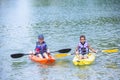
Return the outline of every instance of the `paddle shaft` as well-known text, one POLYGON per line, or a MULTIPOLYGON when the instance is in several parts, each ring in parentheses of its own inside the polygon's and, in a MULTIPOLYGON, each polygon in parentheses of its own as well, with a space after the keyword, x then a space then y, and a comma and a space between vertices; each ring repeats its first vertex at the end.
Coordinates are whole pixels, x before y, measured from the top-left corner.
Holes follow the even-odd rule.
MULTIPOLYGON (((114 53, 119 52, 119 49, 108 49, 104 50, 98 50, 96 53, 100 52, 105 53, 114 53)), ((66 57, 66 56, 75 55, 75 53, 69 54, 65 53, 63 54, 56 54, 55 56, 59 58, 66 57)))
MULTIPOLYGON (((33 55, 31 54, 27 54, 21 53, 17 53, 15 54, 11 54, 12 59, 13 58, 17 58, 27 55, 33 55)), ((58 52, 61 53, 65 53, 71 51, 71 49, 70 48, 64 49, 63 49, 56 51, 49 52, 52 53, 58 52)))

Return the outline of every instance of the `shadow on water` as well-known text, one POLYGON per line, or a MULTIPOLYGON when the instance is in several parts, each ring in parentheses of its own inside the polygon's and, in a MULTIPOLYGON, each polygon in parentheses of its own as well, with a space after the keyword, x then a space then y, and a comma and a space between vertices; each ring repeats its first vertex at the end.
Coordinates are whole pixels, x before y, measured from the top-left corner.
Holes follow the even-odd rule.
POLYGON ((16 61, 12 62, 11 66, 13 69, 14 70, 21 69, 28 63, 25 61, 16 61))

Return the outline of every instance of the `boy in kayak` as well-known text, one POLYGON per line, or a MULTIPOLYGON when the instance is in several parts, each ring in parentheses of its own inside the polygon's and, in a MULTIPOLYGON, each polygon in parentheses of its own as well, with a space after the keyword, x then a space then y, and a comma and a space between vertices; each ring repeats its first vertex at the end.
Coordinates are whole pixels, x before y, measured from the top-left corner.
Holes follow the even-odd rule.
POLYGON ((79 56, 80 59, 84 59, 88 58, 87 55, 88 53, 89 55, 89 48, 93 53, 97 53, 96 52, 93 48, 92 49, 88 43, 87 44, 86 37, 83 35, 80 36, 80 41, 76 49, 76 55, 80 55, 79 56))
POLYGON ((36 43, 35 51, 35 55, 36 55, 42 59, 42 58, 46 58, 49 59, 48 55, 51 54, 49 52, 49 48, 48 50, 47 45, 45 41, 44 40, 44 36, 42 34, 38 36, 38 41, 36 43))

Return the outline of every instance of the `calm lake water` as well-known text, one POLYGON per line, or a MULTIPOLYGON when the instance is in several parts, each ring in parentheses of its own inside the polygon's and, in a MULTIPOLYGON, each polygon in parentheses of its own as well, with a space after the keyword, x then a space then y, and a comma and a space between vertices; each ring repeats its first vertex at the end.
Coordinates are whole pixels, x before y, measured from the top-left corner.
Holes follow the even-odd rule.
POLYGON ((22 58, 12 59, 9 54, 20 52, 26 53, 30 51, 30 50, 34 50, 35 44, 37 40, 37 36, 42 33, 45 37, 45 41, 47 42, 48 46, 51 51, 57 50, 65 48, 70 48, 73 50, 69 53, 73 53, 75 48, 79 41, 79 36, 82 34, 86 35, 87 39, 89 43, 93 48, 98 50, 118 48, 120 49, 120 0, 0 0, 0 80, 120 80, 120 52, 116 53, 109 54, 107 53, 102 53, 100 52, 96 54, 96 59, 94 63, 92 65, 88 66, 74 66, 72 62, 72 60, 74 56, 69 56, 62 58, 56 59, 56 63, 53 65, 42 65, 34 63, 33 62, 29 60, 28 56, 20 57, 22 58))

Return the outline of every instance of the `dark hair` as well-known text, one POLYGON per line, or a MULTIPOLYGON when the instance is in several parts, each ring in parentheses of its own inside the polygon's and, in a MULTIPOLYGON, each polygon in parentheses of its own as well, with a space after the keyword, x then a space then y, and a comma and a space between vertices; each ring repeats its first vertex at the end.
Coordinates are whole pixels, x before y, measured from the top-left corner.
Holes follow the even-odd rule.
POLYGON ((82 38, 86 39, 85 35, 82 35, 81 34, 80 39, 82 38))

